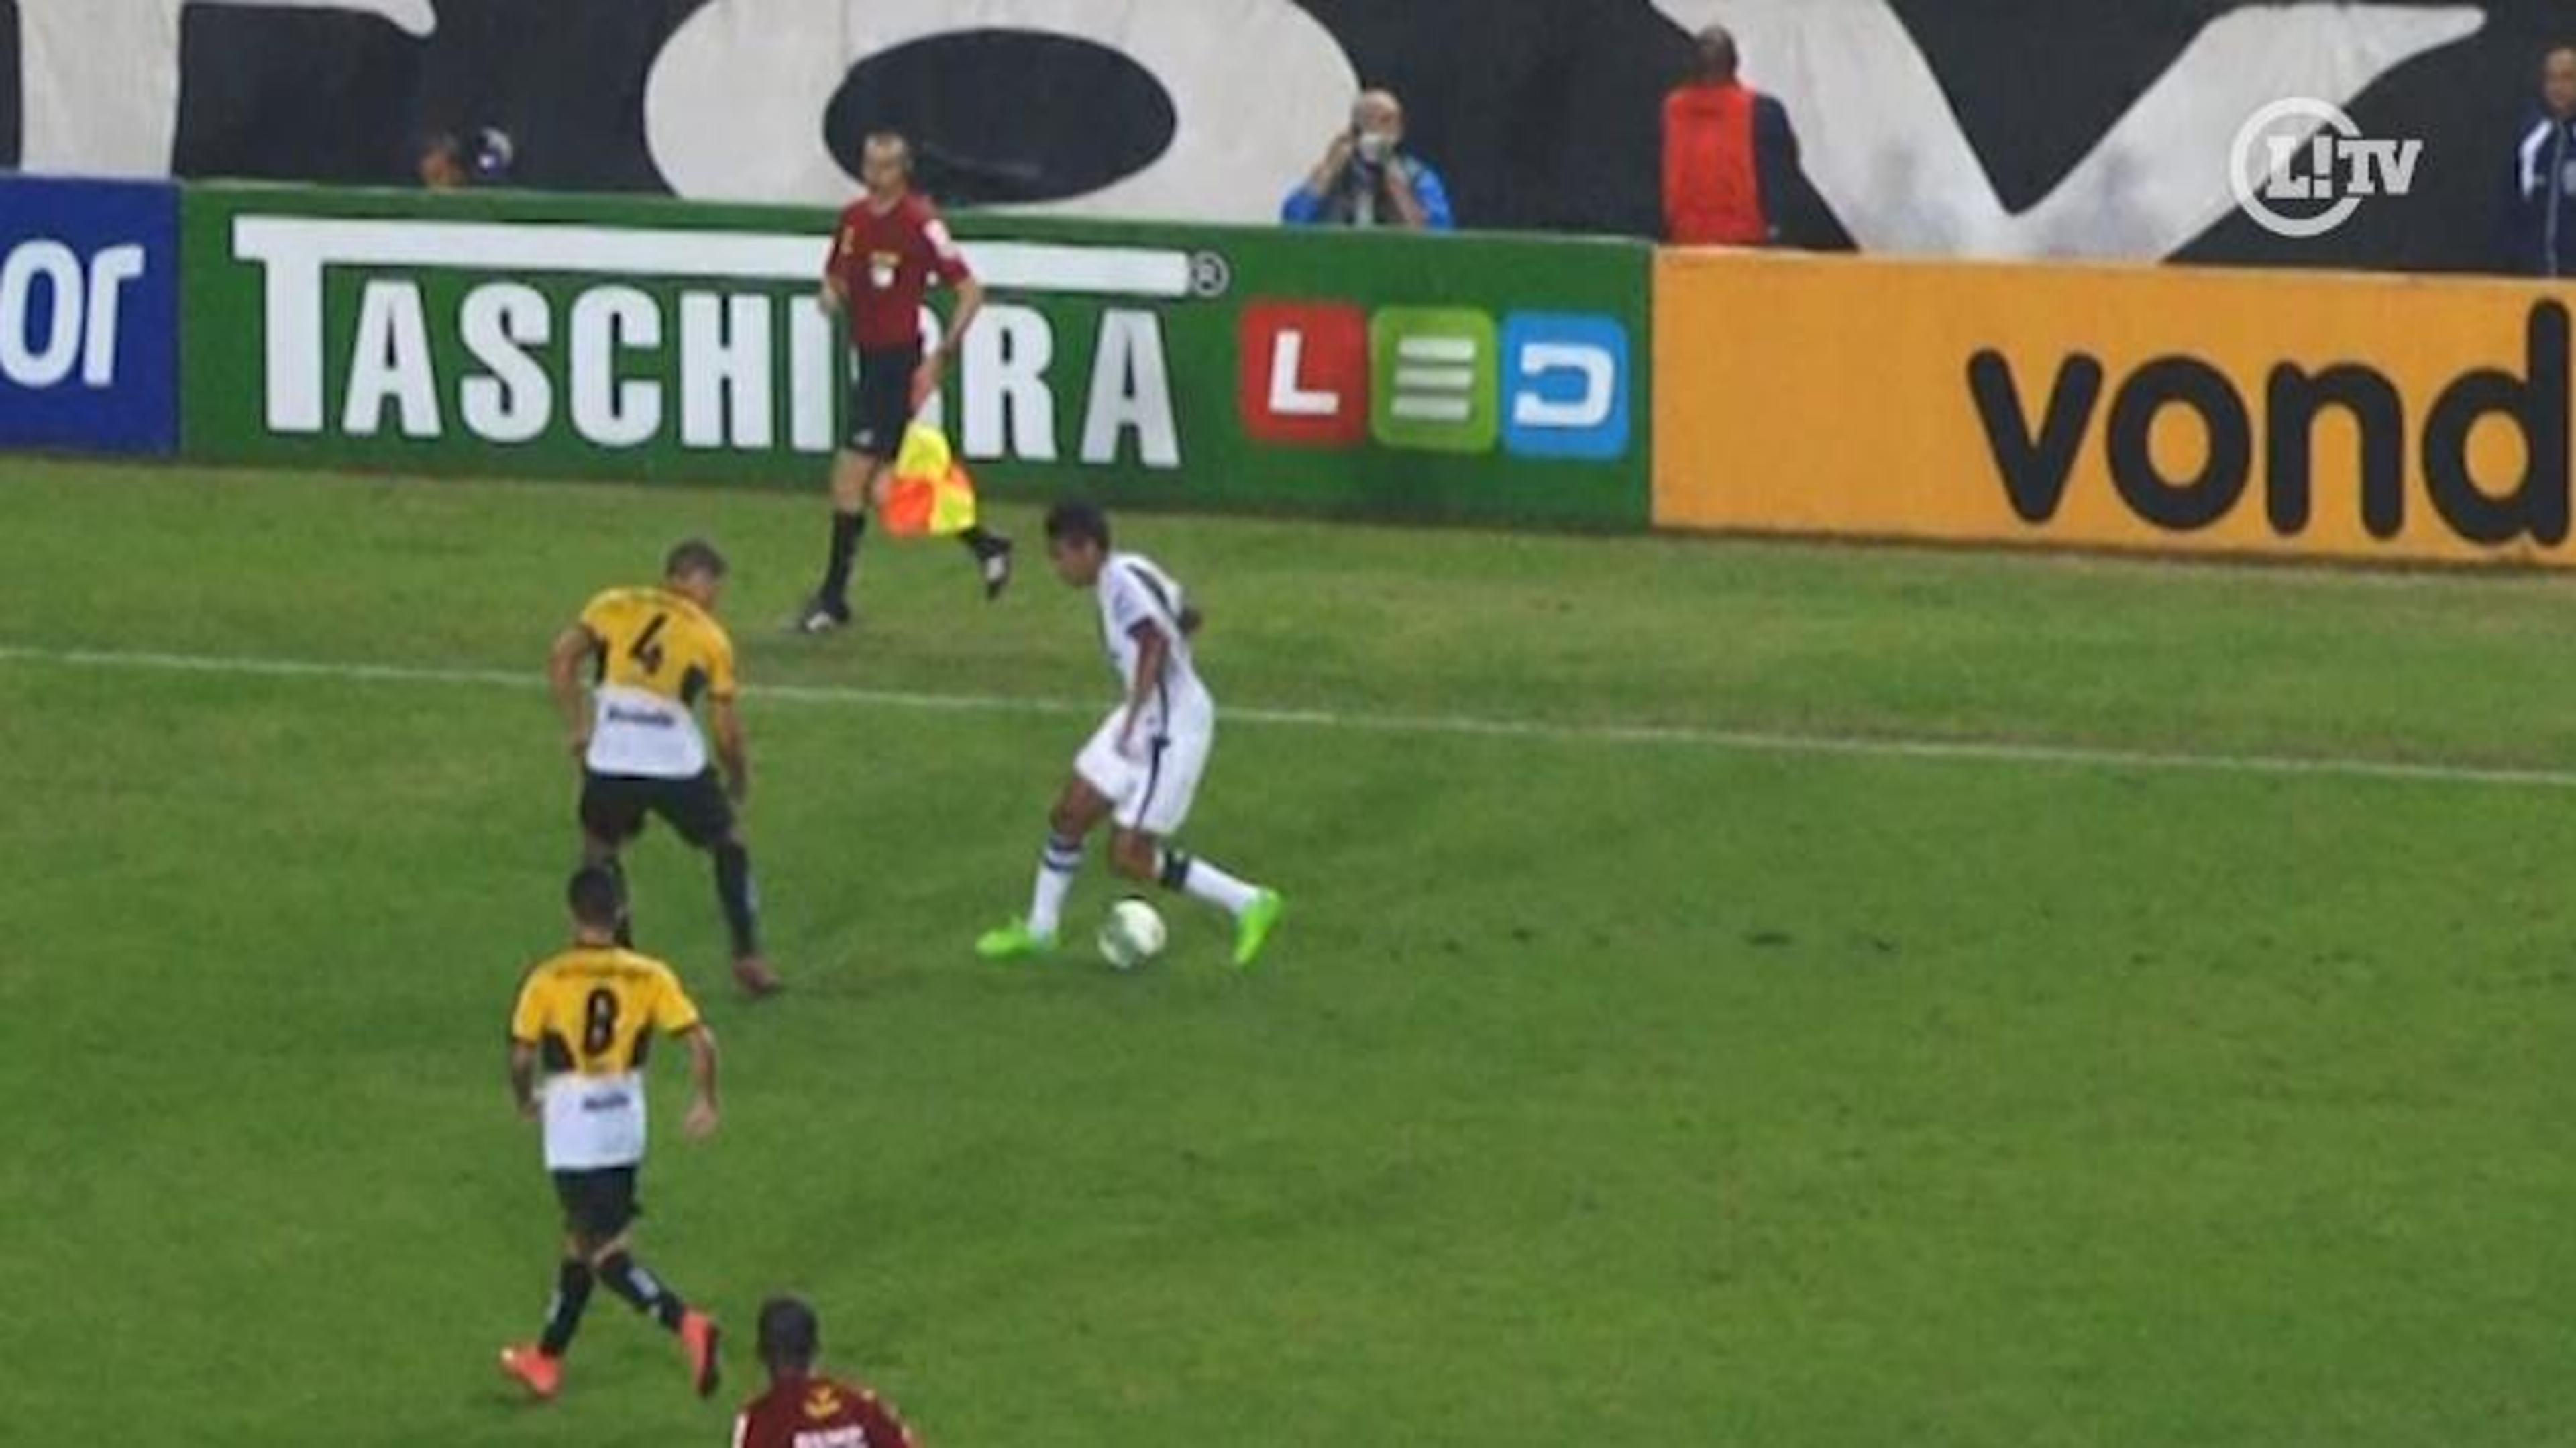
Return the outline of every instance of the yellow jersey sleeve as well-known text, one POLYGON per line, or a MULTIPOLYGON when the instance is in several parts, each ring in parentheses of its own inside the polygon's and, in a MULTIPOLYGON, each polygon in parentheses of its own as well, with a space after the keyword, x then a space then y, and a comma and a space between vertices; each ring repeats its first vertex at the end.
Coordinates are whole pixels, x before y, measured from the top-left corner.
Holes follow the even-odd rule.
POLYGON ((710 620, 707 625, 708 645, 706 668, 708 695, 715 700, 730 702, 736 696, 738 685, 733 647, 727 634, 710 620))
POLYGON ((702 1024, 702 1016, 676 975, 665 966, 660 972, 659 987, 652 1008, 652 1023, 667 1034, 678 1035, 702 1024))
POLYGON ((510 1039, 517 1044, 536 1046, 542 1042, 547 1027, 549 979, 541 967, 531 970, 523 981, 515 1001, 509 1028, 510 1039))
POLYGON ((595 595, 586 603, 579 616, 579 624, 604 646, 610 639, 618 624, 624 590, 608 590, 595 595))

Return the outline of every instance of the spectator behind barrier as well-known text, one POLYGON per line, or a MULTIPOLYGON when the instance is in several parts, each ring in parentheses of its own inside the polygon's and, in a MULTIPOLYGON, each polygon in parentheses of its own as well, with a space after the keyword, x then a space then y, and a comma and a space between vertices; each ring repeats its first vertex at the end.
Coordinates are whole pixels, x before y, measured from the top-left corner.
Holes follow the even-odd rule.
POLYGON ((1729 31, 1713 25, 1697 35, 1698 63, 1692 78, 1666 96, 1663 113, 1663 203, 1666 239, 1676 244, 1756 246, 1782 241, 1781 209, 1799 172, 1798 144, 1784 105, 1741 84, 1737 46, 1729 31))
POLYGON ((2504 270, 2520 274, 2551 277, 2576 275, 2576 47, 2559 47, 2544 57, 2540 97, 2519 135, 2505 211, 2504 270))
POLYGON ((463 140, 453 133, 433 134, 425 144, 416 166, 421 186, 434 191, 507 184, 515 159, 515 145, 508 133, 495 127, 482 127, 463 140))
POLYGON ((1445 185, 1436 169, 1402 148, 1404 125, 1402 106, 1389 91, 1369 89, 1354 102, 1349 128, 1335 136, 1317 168, 1289 193, 1281 208, 1281 221, 1293 225, 1387 226, 1450 231, 1455 224, 1445 185))

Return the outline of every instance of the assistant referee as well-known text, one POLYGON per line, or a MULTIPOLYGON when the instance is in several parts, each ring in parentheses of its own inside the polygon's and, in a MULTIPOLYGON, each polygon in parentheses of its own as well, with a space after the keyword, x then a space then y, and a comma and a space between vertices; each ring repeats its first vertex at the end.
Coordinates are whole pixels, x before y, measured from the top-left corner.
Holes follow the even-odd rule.
MULTIPOLYGON (((850 622, 849 584, 869 505, 883 503, 893 462, 915 409, 938 389, 946 360, 982 308, 984 292, 934 206, 911 189, 913 162, 910 144, 899 134, 881 131, 866 138, 861 161, 866 193, 841 213, 820 296, 826 310, 847 315, 859 365, 849 396, 847 429, 833 464, 831 545, 826 574, 797 624, 806 633, 825 633, 850 622), (958 298, 944 338, 925 353, 921 333, 924 298, 934 282, 954 288, 958 298)), ((1012 576, 1009 540, 972 526, 960 538, 971 552, 988 600, 999 596, 1012 576)))

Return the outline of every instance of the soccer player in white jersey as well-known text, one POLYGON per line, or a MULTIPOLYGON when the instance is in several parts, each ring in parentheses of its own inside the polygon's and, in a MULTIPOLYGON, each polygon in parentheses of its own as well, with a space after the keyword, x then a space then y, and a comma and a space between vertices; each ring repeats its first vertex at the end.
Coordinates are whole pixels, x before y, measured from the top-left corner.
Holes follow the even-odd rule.
POLYGON ((1284 910, 1283 897, 1167 845, 1186 820, 1213 745, 1216 707, 1193 662, 1192 640, 1202 619, 1170 576, 1143 555, 1112 550, 1109 522, 1096 505, 1066 501, 1050 511, 1045 526, 1051 563, 1066 585, 1096 591, 1105 649, 1125 695, 1080 753, 1054 807, 1028 915, 980 937, 976 950, 990 960, 1045 954, 1056 946, 1063 908, 1090 833, 1104 818, 1113 821, 1110 856, 1115 872, 1135 882, 1154 882, 1227 911, 1237 923, 1234 963, 1247 967, 1256 958, 1284 910))

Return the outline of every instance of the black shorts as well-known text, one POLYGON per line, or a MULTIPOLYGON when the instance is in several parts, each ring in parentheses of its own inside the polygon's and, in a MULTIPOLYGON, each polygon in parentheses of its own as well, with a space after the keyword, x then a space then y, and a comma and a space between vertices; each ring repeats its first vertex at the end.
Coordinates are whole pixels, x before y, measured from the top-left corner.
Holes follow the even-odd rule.
POLYGON ((638 1166, 631 1166, 551 1172, 568 1231, 594 1245, 604 1243, 624 1232, 643 1211, 636 1197, 638 1166))
POLYGON ((851 452, 891 460, 898 452, 914 411, 911 390, 915 374, 924 357, 918 345, 899 349, 859 349, 857 374, 850 383, 844 447, 851 452))
POLYGON ((733 831, 733 808, 714 770, 710 769, 694 777, 673 779, 586 773, 578 810, 581 823, 590 836, 613 846, 624 844, 640 833, 648 815, 658 815, 691 846, 709 850, 733 831))

